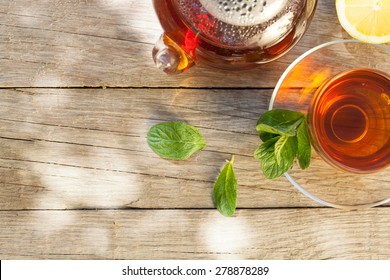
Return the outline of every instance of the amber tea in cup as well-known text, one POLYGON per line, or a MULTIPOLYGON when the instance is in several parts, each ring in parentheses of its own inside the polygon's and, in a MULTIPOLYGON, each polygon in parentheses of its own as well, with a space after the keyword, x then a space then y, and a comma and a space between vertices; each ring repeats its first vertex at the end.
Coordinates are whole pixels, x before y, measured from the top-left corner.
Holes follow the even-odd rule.
POLYGON ((343 170, 355 173, 371 173, 387 167, 390 163, 390 77, 385 73, 374 69, 362 68, 357 68, 345 71, 331 78, 321 86, 313 96, 308 113, 310 131, 314 146, 326 161, 343 170))

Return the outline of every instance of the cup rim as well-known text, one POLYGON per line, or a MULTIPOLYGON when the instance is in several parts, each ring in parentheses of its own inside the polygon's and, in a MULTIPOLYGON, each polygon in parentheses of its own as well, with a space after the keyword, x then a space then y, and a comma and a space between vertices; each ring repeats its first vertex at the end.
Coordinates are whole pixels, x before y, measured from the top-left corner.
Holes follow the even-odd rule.
POLYGON ((314 47, 308 50, 295 59, 286 69, 280 77, 273 91, 268 108, 268 110, 272 110, 276 97, 276 96, 283 82, 292 69, 306 57, 320 49, 325 48, 331 45, 342 43, 358 43, 366 45, 371 45, 383 48, 387 50, 390 50, 390 46, 384 45, 366 43, 355 39, 339 39, 341 40, 336 40, 327 42, 314 47))

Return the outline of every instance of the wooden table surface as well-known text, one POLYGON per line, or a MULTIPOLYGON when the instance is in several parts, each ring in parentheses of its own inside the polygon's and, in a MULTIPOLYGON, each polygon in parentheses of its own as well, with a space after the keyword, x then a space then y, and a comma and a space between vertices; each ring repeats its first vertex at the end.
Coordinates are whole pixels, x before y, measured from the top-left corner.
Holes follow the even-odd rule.
POLYGON ((365 210, 349 211, 326 208, 312 201, 295 189, 284 177, 271 181, 264 178, 257 162, 252 155, 259 142, 255 129, 257 118, 265 111, 278 78, 292 61, 309 48, 328 41, 349 37, 338 23, 333 0, 319 0, 315 16, 307 33, 292 51, 277 61, 245 72, 230 72, 197 66, 180 75, 168 76, 156 69, 151 58, 151 50, 162 31, 149 0, 0 0, 0 227, 0 259, 390 259, 390 205, 365 210), (197 127, 206 139, 207 147, 187 161, 174 162, 161 159, 148 148, 146 141, 147 130, 160 121, 185 121, 197 127), (216 211, 212 199, 213 182, 224 164, 233 152, 235 157, 238 186, 237 210, 233 218, 225 218, 216 211))

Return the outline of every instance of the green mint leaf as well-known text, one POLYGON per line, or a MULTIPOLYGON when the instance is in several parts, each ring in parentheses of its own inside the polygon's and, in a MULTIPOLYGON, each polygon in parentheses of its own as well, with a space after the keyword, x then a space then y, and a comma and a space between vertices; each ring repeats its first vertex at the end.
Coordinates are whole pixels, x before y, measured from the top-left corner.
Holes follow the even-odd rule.
POLYGON ((305 169, 309 167, 311 158, 311 147, 307 128, 306 119, 299 125, 297 132, 297 136, 298 148, 297 154, 299 165, 301 169, 305 169))
POLYGON ((266 141, 275 137, 279 135, 277 134, 275 134, 263 131, 260 131, 259 134, 260 139, 264 142, 266 142, 266 141))
POLYGON ((205 142, 203 137, 197 129, 185 123, 179 122, 162 122, 151 127, 147 135, 147 142, 150 148, 158 155, 163 158, 174 160, 187 160, 194 152, 202 150, 205 146, 205 142))
POLYGON ((225 165, 223 169, 220 173, 214 185, 213 197, 215 205, 220 213, 225 216, 231 216, 234 214, 236 207, 236 198, 237 194, 236 192, 237 182, 233 167, 234 155, 233 155, 230 161, 225 165))
POLYGON ((274 147, 275 143, 279 140, 281 136, 277 136, 277 137, 272 138, 265 142, 260 145, 256 150, 254 154, 254 157, 259 160, 262 161, 266 159, 271 155, 269 154, 274 154, 274 147))
POLYGON ((283 165, 282 162, 283 161, 291 162, 291 166, 292 165, 298 149, 297 138, 295 137, 284 136, 283 134, 275 144, 274 149, 276 160, 279 165, 283 165))
POLYGON ((274 109, 263 114, 258 120, 256 128, 259 132, 260 138, 263 142, 255 152, 254 157, 261 161, 262 171, 267 178, 272 179, 280 176, 292 167, 295 157, 297 157, 301 169, 305 169, 309 166, 311 158, 311 148, 307 128, 306 118, 302 113, 293 111, 278 109, 274 109))
POLYGON ((296 136, 296 132, 297 128, 304 118, 303 114, 299 112, 287 110, 277 109, 268 111, 261 115, 257 123, 256 130, 266 132, 273 134, 277 134, 289 136, 296 136))
MULTIPOLYGON (((262 170, 266 178, 273 179, 279 177, 290 169, 293 164, 294 158, 296 153, 297 146, 295 137, 277 136, 261 144, 255 152, 254 156, 258 159, 261 163, 262 170), (288 154, 293 154, 294 156, 281 156, 279 163, 277 160, 275 150, 276 145, 279 141, 284 144, 283 146, 286 150, 288 154), (282 138, 286 137, 287 139, 282 138)), ((278 145, 282 146, 281 144, 278 145)))

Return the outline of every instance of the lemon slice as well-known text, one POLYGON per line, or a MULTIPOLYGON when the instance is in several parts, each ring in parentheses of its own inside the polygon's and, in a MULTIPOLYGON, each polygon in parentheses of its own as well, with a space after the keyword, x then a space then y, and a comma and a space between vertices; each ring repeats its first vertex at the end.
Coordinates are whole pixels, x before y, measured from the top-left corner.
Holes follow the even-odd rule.
POLYGON ((365 42, 377 44, 390 42, 390 0, 336 0, 336 7, 338 18, 343 28, 354 38, 365 42))

